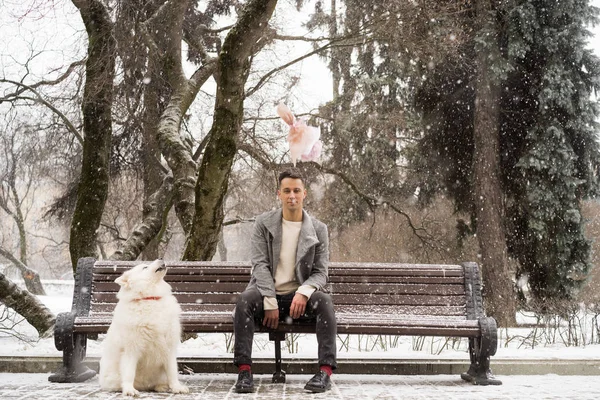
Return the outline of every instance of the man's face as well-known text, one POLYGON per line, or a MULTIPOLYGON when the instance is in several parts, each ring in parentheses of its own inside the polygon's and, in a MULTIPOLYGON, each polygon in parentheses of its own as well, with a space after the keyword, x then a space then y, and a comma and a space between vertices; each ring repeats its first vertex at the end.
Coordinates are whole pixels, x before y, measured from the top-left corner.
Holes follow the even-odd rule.
POLYGON ((306 189, 305 189, 301 179, 285 178, 281 182, 280 187, 277 192, 278 196, 282 203, 282 207, 290 211, 295 211, 303 208, 303 201, 306 196, 306 189))

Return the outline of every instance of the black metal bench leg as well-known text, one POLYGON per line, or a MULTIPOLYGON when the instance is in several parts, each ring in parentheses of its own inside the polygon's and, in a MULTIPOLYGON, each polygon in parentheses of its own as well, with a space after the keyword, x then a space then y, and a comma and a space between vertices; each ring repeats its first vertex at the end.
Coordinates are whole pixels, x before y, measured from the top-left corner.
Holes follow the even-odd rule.
POLYGON ((63 365, 59 368, 57 372, 49 376, 48 380, 51 382, 62 383, 72 383, 85 381, 95 376, 97 372, 82 364, 86 354, 87 336, 84 334, 73 334, 74 313, 62 313, 57 316, 55 331, 55 343, 57 349, 63 351, 63 365))
POLYGON ((63 364, 56 373, 51 375, 48 379, 50 382, 63 383, 74 383, 83 382, 95 376, 97 372, 87 367, 83 362, 84 357, 85 359, 87 337, 83 334, 76 334, 73 338, 73 344, 65 347, 63 351, 63 364))
POLYGON ((63 383, 82 382, 91 378, 97 373, 83 364, 86 353, 87 339, 87 334, 74 334, 74 324, 76 316, 89 315, 92 288, 93 270, 95 258, 79 258, 75 279, 72 308, 71 312, 59 313, 55 322, 54 337, 56 349, 63 352, 63 365, 59 368, 57 372, 49 376, 48 380, 51 382, 63 383))
POLYGON ((461 378, 476 385, 502 385, 501 381, 495 378, 490 369, 490 356, 495 354, 497 346, 497 329, 495 320, 490 317, 479 318, 482 336, 478 338, 469 338, 469 349, 471 364, 469 370, 465 373, 461 374, 461 378))
POLYGON ((269 334, 269 339, 274 341, 275 351, 275 373, 273 374, 272 381, 274 383, 286 383, 286 373, 282 369, 281 345, 281 341, 285 339, 285 333, 274 332, 269 334))

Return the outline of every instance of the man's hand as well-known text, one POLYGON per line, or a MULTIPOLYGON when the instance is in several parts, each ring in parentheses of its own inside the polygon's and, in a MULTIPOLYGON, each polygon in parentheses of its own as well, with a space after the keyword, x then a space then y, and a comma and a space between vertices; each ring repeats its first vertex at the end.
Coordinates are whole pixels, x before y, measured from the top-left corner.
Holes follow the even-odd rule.
POLYGON ((296 293, 292 301, 290 308, 290 315, 293 319, 297 319, 302 316, 305 312, 306 306, 308 299, 308 297, 300 293, 296 293))
POLYGON ((279 319, 279 309, 275 309, 271 310, 265 310, 264 313, 263 325, 267 327, 272 329, 276 329, 278 327, 279 319))

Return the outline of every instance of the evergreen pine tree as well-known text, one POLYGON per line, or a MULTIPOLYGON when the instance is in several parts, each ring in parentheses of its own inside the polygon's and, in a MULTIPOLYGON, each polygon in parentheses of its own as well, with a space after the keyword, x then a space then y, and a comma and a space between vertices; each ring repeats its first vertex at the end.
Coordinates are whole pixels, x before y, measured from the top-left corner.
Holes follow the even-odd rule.
POLYGON ((600 161, 598 157, 598 124, 594 121, 598 115, 598 106, 591 98, 592 93, 600 87, 600 63, 587 46, 588 26, 596 20, 597 10, 588 5, 589 1, 526 1, 511 10, 509 15, 508 54, 516 68, 509 81, 509 87, 521 86, 527 89, 520 98, 507 91, 504 102, 514 114, 505 116, 507 128, 512 126, 511 119, 516 119, 519 129, 507 129, 507 138, 519 134, 518 160, 514 168, 515 181, 511 188, 513 200, 510 207, 511 246, 522 270, 529 275, 530 287, 535 297, 542 300, 552 298, 570 298, 590 269, 590 246, 584 235, 580 204, 583 198, 596 194, 597 186, 596 172, 600 161))
MULTIPOLYGON (((538 300, 571 298, 590 270, 590 246, 583 234, 584 222, 580 212, 580 204, 583 199, 596 194, 599 159, 597 138, 598 126, 594 119, 598 116, 598 106, 590 95, 600 87, 600 63, 587 46, 588 26, 597 20, 597 10, 586 1, 549 1, 530 0, 505 4, 499 15, 505 20, 502 50, 511 68, 502 86, 500 123, 501 157, 507 239, 511 256, 519 261, 517 277, 527 273, 533 296, 538 300)), ((428 128, 409 156, 413 167, 422 173, 414 176, 413 185, 418 185, 424 198, 443 191, 454 198, 459 209, 472 211, 471 193, 471 171, 474 96, 473 69, 474 43, 465 43, 462 54, 436 67, 417 94, 417 103, 423 113, 428 128)))

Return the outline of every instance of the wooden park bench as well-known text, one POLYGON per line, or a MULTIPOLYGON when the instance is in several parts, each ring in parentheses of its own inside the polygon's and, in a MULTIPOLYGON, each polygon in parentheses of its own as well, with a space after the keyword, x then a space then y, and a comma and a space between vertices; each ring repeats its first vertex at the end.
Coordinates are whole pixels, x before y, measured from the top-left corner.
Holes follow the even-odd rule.
MULTIPOLYGON (((469 342, 470 369, 460 377, 475 384, 501 384, 490 372, 490 356, 495 355, 497 344, 497 327, 494 319, 485 316, 482 301, 480 272, 477 264, 445 265, 338 262, 331 262, 329 268, 330 284, 336 312, 338 334, 407 335, 453 337, 467 337, 469 342)), ((58 314, 54 334, 56 348, 63 353, 63 364, 59 371, 49 377, 51 382, 81 382, 94 376, 96 372, 83 365, 86 351, 87 335, 106 333, 110 324, 119 286, 113 281, 124 272, 140 262, 98 261, 91 258, 79 259, 75 280, 72 311, 58 314)), ((171 286, 182 308, 181 320, 183 332, 190 333, 213 332, 233 333, 232 313, 238 294, 244 290, 250 278, 251 266, 246 262, 166 262, 168 269, 165 279, 171 286)), ((287 333, 315 333, 315 323, 296 321, 290 324, 280 323, 277 330, 270 330, 257 323, 261 332, 268 332, 275 345, 275 372, 272 382, 285 382, 285 374, 281 367, 281 343, 287 333)))

